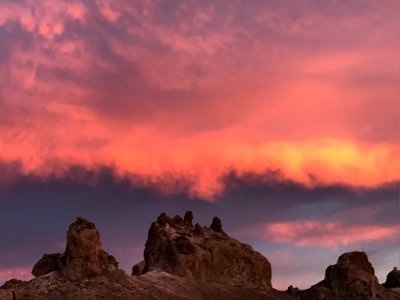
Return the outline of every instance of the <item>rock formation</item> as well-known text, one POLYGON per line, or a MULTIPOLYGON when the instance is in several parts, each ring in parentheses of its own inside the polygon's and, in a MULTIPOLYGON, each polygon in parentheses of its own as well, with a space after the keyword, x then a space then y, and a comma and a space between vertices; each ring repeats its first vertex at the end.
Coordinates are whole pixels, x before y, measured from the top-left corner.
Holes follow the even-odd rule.
POLYGON ((350 252, 341 255, 336 264, 328 267, 325 272, 325 279, 308 290, 301 293, 302 299, 306 300, 319 299, 327 299, 331 300, 348 299, 400 299, 393 295, 388 294, 384 288, 379 283, 375 275, 374 269, 369 261, 365 252, 350 252))
POLYGON ((67 235, 67 245, 65 253, 46 254, 35 264, 32 273, 37 277, 28 282, 10 280, 0 288, 0 300, 54 300, 80 299, 91 300, 99 299, 116 300, 154 300, 158 299, 189 300, 217 299, 222 300, 240 300, 244 299, 261 300, 294 300, 291 296, 270 288, 271 271, 269 262, 249 246, 242 244, 223 233, 221 222, 217 222, 220 226, 216 230, 198 225, 193 226, 193 216, 189 211, 184 218, 175 215, 174 220, 163 214, 151 226, 147 250, 147 262, 141 262, 133 267, 132 274, 140 275, 145 267, 152 270, 165 262, 171 272, 175 271, 187 277, 179 277, 159 270, 149 271, 141 276, 129 276, 117 268, 118 264, 115 259, 102 249, 99 234, 94 224, 82 218, 78 218, 69 228, 67 235), (216 283, 220 277, 222 283, 234 283, 236 285, 216 283), (196 280, 200 278, 208 281, 196 280))
POLYGON ((384 284, 384 287, 389 288, 400 288, 400 269, 399 271, 396 267, 391 271, 389 272, 386 278, 386 280, 384 284))
POLYGON ((259 253, 253 250, 249 245, 243 244, 223 233, 221 220, 215 216, 210 227, 201 227, 197 223, 193 228, 192 221, 194 215, 190 212, 186 212, 183 220, 179 217, 170 218, 164 213, 159 216, 156 221, 152 223, 149 231, 144 253, 145 263, 144 272, 160 270, 180 276, 203 281, 233 284, 247 282, 267 288, 271 288, 271 266, 268 260, 259 253))
MULTIPOLYGON (((10 280, 0 287, 0 300, 58 300, 77 299, 94 300, 98 299, 117 300, 155 300, 159 299, 182 300, 202 300, 206 299, 233 300, 249 299, 254 300, 311 300, 315 299, 334 300, 364 300, 368 299, 393 300, 400 300, 400 294, 378 284, 374 271, 365 253, 361 252, 346 253, 339 257, 337 264, 327 268, 324 280, 304 292, 290 286, 286 292, 274 290, 271 286, 271 267, 267 259, 247 245, 243 244, 224 233, 221 220, 215 217, 210 227, 202 227, 198 224, 193 225, 193 213, 187 212, 184 217, 176 216, 172 219, 165 214, 161 214, 151 225, 145 251, 145 261, 141 262, 133 267, 132 274, 141 276, 130 276, 117 268, 119 263, 102 249, 99 234, 94 224, 82 218, 78 218, 69 228, 67 235, 67 245, 65 253, 45 254, 35 265, 32 272, 36 277, 30 281, 10 280)), ((388 283, 397 277, 395 270, 388 274, 388 283)))
POLYGON ((83 218, 78 217, 75 222, 70 225, 67 234, 67 244, 65 253, 46 254, 33 266, 32 274, 36 277, 45 275, 53 271, 59 271, 65 277, 71 280, 77 280, 107 274, 118 269, 118 263, 113 256, 110 255, 102 249, 99 234, 94 224, 83 218))
POLYGON ((138 263, 132 267, 132 275, 142 275, 143 273, 143 271, 145 266, 145 262, 143 261, 142 261, 138 263))

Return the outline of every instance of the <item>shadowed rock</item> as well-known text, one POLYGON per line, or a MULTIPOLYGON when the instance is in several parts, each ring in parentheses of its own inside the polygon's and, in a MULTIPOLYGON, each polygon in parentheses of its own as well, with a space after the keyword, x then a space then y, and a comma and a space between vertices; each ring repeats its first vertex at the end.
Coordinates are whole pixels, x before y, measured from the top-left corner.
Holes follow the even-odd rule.
POLYGON ((399 271, 396 267, 391 271, 389 272, 386 278, 386 280, 384 284, 384 287, 389 288, 400 288, 400 269, 399 271))
POLYGON ((206 281, 233 284, 243 282, 249 282, 259 286, 271 288, 271 266, 268 260, 249 246, 238 241, 226 235, 222 230, 222 224, 220 219, 216 217, 213 219, 212 228, 196 226, 186 226, 192 223, 193 214, 187 211, 184 218, 184 224, 179 224, 164 214, 160 215, 150 227, 144 253, 145 263, 144 273, 155 270, 161 270, 169 273, 202 281, 206 281))
POLYGON ((145 266, 145 262, 143 261, 142 261, 138 263, 132 267, 132 275, 141 275, 143 272, 143 270, 145 266))
POLYGON ((385 289, 380 285, 375 275, 374 270, 365 252, 350 252, 341 255, 336 264, 328 267, 325 272, 325 279, 302 293, 302 299, 312 300, 313 299, 361 299, 399 299, 397 298, 387 298, 390 296, 385 293, 385 289))
POLYGON ((212 223, 210 227, 211 227, 211 229, 217 232, 223 233, 221 232, 223 232, 222 227, 222 222, 219 217, 214 217, 212 221, 212 223))
POLYGON ((44 254, 42 258, 35 264, 31 272, 33 276, 38 277, 59 269, 58 266, 58 257, 60 256, 59 252, 54 254, 44 254))
POLYGON ((193 226, 192 221, 193 223, 193 213, 190 211, 186 211, 184 217, 184 221, 186 225, 193 226))

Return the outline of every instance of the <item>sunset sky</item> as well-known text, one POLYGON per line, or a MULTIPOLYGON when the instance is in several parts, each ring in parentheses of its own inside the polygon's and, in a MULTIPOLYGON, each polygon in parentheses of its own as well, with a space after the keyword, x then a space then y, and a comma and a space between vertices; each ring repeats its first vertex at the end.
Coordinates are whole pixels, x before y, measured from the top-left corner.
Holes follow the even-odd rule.
POLYGON ((202 1, 150 0, 123 1, 119 0, 0 0, 0 283, 12 277, 30 278, 31 267, 45 253, 64 251, 67 226, 80 214, 97 223, 105 249, 115 256, 125 270, 140 260, 151 221, 164 211, 171 215, 193 210, 196 222, 207 226, 214 215, 220 215, 227 233, 251 245, 271 260, 273 268, 273 286, 284 289, 290 284, 304 288, 322 280, 325 268, 346 250, 366 250, 380 280, 400 261, 400 214, 397 182, 400 178, 400 2, 396 0, 355 0, 351 1, 291 0, 202 1))

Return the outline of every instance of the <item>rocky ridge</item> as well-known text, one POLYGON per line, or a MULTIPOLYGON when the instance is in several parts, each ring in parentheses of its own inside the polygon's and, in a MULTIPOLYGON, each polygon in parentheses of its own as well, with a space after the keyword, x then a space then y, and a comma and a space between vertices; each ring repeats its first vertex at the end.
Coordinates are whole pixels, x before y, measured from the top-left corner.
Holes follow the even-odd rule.
MULTIPOLYGON (((128 275, 123 271, 118 269, 118 262, 102 248, 99 234, 94 224, 82 218, 78 218, 68 229, 65 253, 45 254, 34 266, 31 273, 36 277, 30 281, 10 280, 0 287, 0 300, 85 299, 89 300, 100 299, 130 299, 153 300, 157 299, 198 300, 205 299, 236 300, 247 299, 284 300, 297 299, 304 300, 323 299, 327 300, 366 299, 400 300, 400 294, 379 284, 374 274, 374 270, 365 252, 352 252, 341 255, 335 265, 329 266, 326 270, 324 280, 304 291, 291 287, 285 292, 274 290, 271 285, 271 266, 268 260, 249 246, 229 237, 223 230, 221 220, 215 217, 209 227, 202 227, 198 224, 193 225, 193 213, 187 212, 184 217, 176 216, 172 218, 162 213, 150 227, 143 260, 132 268, 132 275, 128 275)), ((398 272, 395 268, 388 276, 385 286, 396 283, 398 272)))

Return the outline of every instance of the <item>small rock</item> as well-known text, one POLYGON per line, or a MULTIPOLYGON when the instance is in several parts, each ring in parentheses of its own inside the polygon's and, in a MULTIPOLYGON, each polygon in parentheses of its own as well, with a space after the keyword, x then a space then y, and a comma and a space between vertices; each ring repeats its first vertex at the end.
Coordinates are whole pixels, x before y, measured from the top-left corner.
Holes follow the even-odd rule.
POLYGON ((200 235, 202 234, 202 227, 197 223, 196 222, 194 230, 195 234, 200 235))
POLYGON ((132 275, 142 275, 145 265, 145 264, 144 260, 143 260, 132 267, 132 275))
POLYGON ((180 224, 184 222, 184 220, 181 216, 177 215, 175 215, 173 219, 173 220, 176 224, 180 224))
POLYGON ((222 223, 220 219, 221 218, 215 217, 214 217, 212 221, 211 228, 213 230, 216 232, 220 232, 221 233, 223 232, 222 227, 222 223))
POLYGON ((394 267, 394 269, 392 271, 387 274, 386 281, 384 284, 384 287, 389 288, 400 288, 400 269, 399 271, 397 267, 394 267))
POLYGON ((184 217, 184 222, 186 225, 193 226, 192 224, 193 220, 193 213, 190 211, 186 211, 184 217))

